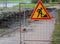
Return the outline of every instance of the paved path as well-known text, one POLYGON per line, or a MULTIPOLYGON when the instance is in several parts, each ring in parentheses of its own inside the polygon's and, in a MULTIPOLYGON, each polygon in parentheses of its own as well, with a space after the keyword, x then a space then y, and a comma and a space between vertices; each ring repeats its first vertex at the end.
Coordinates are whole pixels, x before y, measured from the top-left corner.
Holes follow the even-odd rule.
MULTIPOLYGON (((51 19, 53 20, 45 21, 36 21, 36 22, 29 25, 28 27, 30 27, 34 30, 27 32, 25 32, 25 40, 47 40, 51 40, 52 33, 54 29, 55 19, 51 19)), ((0 38, 0 44, 19 44, 20 43, 19 39, 20 41, 20 34, 19 33, 21 32, 18 31, 19 29, 17 31, 11 34, 7 35, 3 36, 5 37, 0 38), (10 37, 9 38, 9 36, 10 36, 10 37)), ((26 41, 26 44, 49 44, 51 42, 42 42, 44 41, 40 42, 29 42, 31 41, 28 42, 26 41)))
POLYGON ((55 6, 46 7, 49 8, 53 8, 60 9, 60 4, 59 4, 55 6))
POLYGON ((21 32, 17 32, 17 31, 11 34, 5 35, 4 37, 0 38, 0 44, 19 44, 20 42, 20 34, 19 33, 21 32))
MULTIPOLYGON (((32 24, 29 26, 33 29, 32 32, 29 32, 25 33, 25 40, 51 40, 51 38, 54 28, 55 20, 53 18, 52 20, 44 21, 40 21, 32 24)), ((40 41, 38 42, 34 41, 36 42, 30 41, 25 43, 28 44, 49 44, 51 42, 46 42, 40 41)))

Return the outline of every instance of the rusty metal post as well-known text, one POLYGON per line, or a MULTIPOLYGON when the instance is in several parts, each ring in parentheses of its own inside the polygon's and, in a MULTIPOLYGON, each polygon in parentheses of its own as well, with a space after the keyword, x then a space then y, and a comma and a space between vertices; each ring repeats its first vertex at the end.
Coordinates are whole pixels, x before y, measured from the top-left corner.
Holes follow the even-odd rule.
MULTIPOLYGON (((26 18, 25 9, 25 5, 23 6, 24 10, 23 9, 24 13, 23 16, 24 22, 24 28, 26 25, 26 18)), ((25 34, 24 31, 22 36, 23 36, 22 42, 24 43, 21 44, 25 44, 25 43, 24 39, 25 41, 25 34)), ((25 1, 27 0, 24 0, 24 3, 27 3, 25 1)))
MULTIPOLYGON (((21 15, 20 14, 19 15, 20 19, 20 44, 22 44, 21 33, 21 15)), ((20 6, 20 1, 19 3, 19 13, 22 12, 21 11, 20 6)))
MULTIPOLYGON (((26 34, 22 33, 22 28, 21 30, 22 24, 22 16, 20 14, 20 44, 25 44, 24 39, 25 39, 25 35, 26 34)), ((24 15, 23 13, 24 17, 24 24, 25 22, 25 7, 24 10, 24 15)), ((20 6, 20 2, 19 5, 19 12, 21 12, 20 6)), ((25 27, 25 24, 24 25, 25 27)))

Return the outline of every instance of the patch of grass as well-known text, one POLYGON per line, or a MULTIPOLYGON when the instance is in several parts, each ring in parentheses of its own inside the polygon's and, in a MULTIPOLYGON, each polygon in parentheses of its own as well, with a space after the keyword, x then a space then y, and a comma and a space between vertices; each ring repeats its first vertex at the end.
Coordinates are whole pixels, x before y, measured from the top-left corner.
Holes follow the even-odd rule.
MULTIPOLYGON (((7 0, 7 2, 19 2, 19 0, 7 0)), ((0 3, 3 3, 5 1, 1 0, 0 1, 0 3)))
POLYGON ((53 36, 53 40, 56 41, 51 43, 54 44, 60 44, 60 10, 59 8, 58 13, 59 13, 56 23, 54 32, 52 38, 53 36))
MULTIPOLYGON (((23 7, 27 8, 31 8, 36 6, 36 4, 20 4, 21 9, 23 7)), ((55 4, 44 4, 45 8, 46 7, 57 5, 55 4)), ((20 5, 17 5, 13 7, 18 7, 20 5)))
POLYGON ((19 6, 27 8, 31 8, 36 6, 36 4, 22 4, 19 6))
POLYGON ((46 7, 48 7, 58 5, 56 4, 47 4, 49 3, 43 5, 46 7))
POLYGON ((2 29, 0 29, 0 30, 0 34, 4 32, 6 31, 2 29))
MULTIPOLYGON (((23 0, 7 0, 7 2, 23 2, 25 1, 23 0)), ((31 2, 31 0, 26 0, 25 2, 31 2)), ((5 1, 1 0, 0 1, 0 3, 3 3, 5 1)))

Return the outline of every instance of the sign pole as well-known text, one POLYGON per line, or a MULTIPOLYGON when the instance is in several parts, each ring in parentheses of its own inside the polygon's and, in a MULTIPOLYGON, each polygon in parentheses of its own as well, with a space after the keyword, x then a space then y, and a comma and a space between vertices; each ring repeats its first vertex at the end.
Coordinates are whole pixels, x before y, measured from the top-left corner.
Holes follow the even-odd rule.
POLYGON ((42 0, 38 0, 40 1, 42 0))

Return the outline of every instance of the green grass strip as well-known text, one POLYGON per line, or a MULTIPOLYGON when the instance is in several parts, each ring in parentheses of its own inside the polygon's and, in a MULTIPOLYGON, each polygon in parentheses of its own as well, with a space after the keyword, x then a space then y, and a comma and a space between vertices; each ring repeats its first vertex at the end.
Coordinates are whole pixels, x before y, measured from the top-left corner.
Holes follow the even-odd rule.
POLYGON ((58 11, 59 14, 55 25, 55 28, 52 38, 53 36, 53 40, 56 41, 51 43, 52 44, 60 44, 60 8, 58 11))

